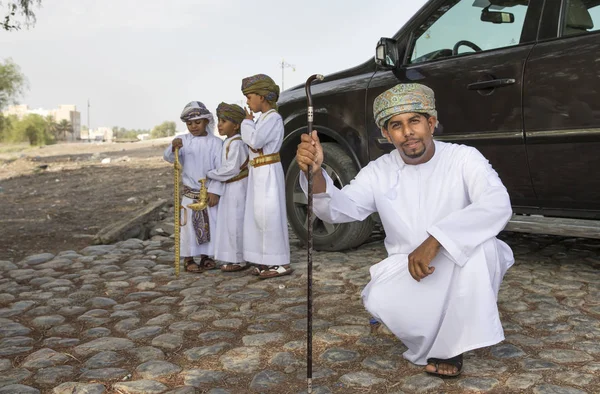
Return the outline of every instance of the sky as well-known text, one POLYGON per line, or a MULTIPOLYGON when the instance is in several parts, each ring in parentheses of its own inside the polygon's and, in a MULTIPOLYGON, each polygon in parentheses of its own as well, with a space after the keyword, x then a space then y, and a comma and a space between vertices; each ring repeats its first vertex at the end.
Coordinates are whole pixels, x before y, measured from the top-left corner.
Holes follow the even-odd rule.
POLYGON ((0 59, 10 58, 19 65, 30 86, 19 101, 31 108, 55 108, 62 104, 74 104, 81 113, 81 125, 87 125, 87 99, 90 101, 90 128, 118 126, 133 129, 149 129, 165 121, 176 121, 179 130, 185 130, 178 117, 186 103, 193 100, 203 101, 213 113, 220 102, 244 104, 245 100, 240 90, 242 78, 259 73, 269 74, 281 87, 282 79, 282 60, 295 67, 284 67, 284 89, 303 83, 313 73, 328 74, 357 65, 372 57, 379 37, 392 37, 426 1, 422 0, 376 0, 372 2, 353 0, 253 1, 217 0, 42 0, 42 7, 36 11, 37 22, 32 28, 9 32, 0 31, 0 59))

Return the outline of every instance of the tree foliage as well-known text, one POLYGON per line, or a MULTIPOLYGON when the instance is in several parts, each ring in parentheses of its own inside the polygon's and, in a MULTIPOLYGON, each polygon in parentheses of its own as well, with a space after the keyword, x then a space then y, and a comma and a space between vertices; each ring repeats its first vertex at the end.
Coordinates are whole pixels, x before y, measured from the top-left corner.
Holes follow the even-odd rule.
POLYGON ((29 114, 20 120, 15 116, 9 116, 8 118, 4 118, 4 126, 0 133, 1 142, 28 142, 32 145, 44 145, 56 142, 56 138, 49 131, 48 123, 47 119, 37 114, 29 114))
POLYGON ((3 29, 7 31, 18 30, 24 25, 27 27, 34 25, 36 21, 36 17, 33 8, 41 6, 41 0, 8 0, 6 1, 0 1, 0 8, 5 8, 5 13, 4 17, 0 22, 3 29))
POLYGON ((155 127, 152 130, 150 137, 154 139, 155 138, 161 138, 170 136, 174 136, 176 133, 176 123, 172 121, 166 121, 155 127))
POLYGON ((21 72, 19 66, 8 57, 4 62, 0 61, 0 111, 8 105, 16 102, 17 98, 23 93, 27 85, 26 78, 21 72))

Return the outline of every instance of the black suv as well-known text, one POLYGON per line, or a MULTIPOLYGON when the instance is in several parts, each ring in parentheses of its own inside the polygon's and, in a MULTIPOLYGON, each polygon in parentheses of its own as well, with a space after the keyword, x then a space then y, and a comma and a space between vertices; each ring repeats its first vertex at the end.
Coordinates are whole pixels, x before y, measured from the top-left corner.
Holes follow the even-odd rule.
MULTIPOLYGON (((515 214, 565 218, 600 219, 600 175, 594 172, 600 164, 600 0, 430 0, 392 39, 380 39, 374 58, 356 67, 327 76, 324 81, 313 86, 316 128, 325 144, 325 168, 340 187, 348 183, 363 165, 394 149, 382 136, 373 119, 372 104, 377 95, 399 82, 420 82, 435 90, 440 123, 435 133, 436 139, 475 146, 488 158, 509 190, 515 214)), ((306 104, 303 85, 283 92, 278 105, 287 131, 281 153, 286 173, 286 189, 288 216, 291 226, 302 240, 306 237, 306 200, 298 185, 299 169, 293 160, 300 133, 306 132, 306 104)), ((322 250, 339 250, 359 245, 370 236, 376 217, 363 221, 339 226, 316 221, 314 233, 315 248, 322 250)))

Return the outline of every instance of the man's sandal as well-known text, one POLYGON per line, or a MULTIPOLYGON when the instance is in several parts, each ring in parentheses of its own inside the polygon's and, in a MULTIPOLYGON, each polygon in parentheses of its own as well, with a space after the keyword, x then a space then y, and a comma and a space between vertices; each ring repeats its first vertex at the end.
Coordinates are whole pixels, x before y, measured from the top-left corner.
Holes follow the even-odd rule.
POLYGON ((433 372, 425 370, 427 373, 433 375, 441 377, 455 377, 459 376, 462 372, 463 362, 463 355, 462 354, 448 359, 428 358, 427 361, 428 365, 434 365, 437 371, 433 372), (438 372, 440 364, 445 364, 453 366, 457 368, 457 372, 452 374, 444 374, 438 372))
POLYGON ((259 276, 258 274, 259 279, 265 279, 277 277, 291 274, 294 270, 288 265, 283 265, 281 266, 266 266, 264 270, 260 270, 259 276))
POLYGON ((195 273, 199 273, 203 272, 203 270, 200 265, 196 263, 193 259, 184 259, 185 268, 186 272, 195 273))
POLYGON ((220 267, 221 271, 224 272, 235 272, 244 270, 250 267, 249 264, 245 263, 228 263, 230 264, 225 264, 220 267))
POLYGON ((211 258, 207 256, 203 256, 200 261, 199 265, 201 269, 206 270, 213 270, 217 268, 216 262, 211 258))

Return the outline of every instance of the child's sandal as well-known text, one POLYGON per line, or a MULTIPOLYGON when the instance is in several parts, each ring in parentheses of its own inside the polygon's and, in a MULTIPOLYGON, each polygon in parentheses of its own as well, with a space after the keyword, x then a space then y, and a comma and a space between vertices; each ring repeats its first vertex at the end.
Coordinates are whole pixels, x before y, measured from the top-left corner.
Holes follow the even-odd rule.
POLYGON ((200 264, 199 264, 201 269, 206 270, 213 270, 217 268, 216 262, 211 258, 207 256, 205 256, 201 258, 200 264))
POLYGON ((229 264, 225 264, 220 267, 221 271, 226 272, 235 272, 244 270, 250 267, 247 263, 231 263, 229 264))

